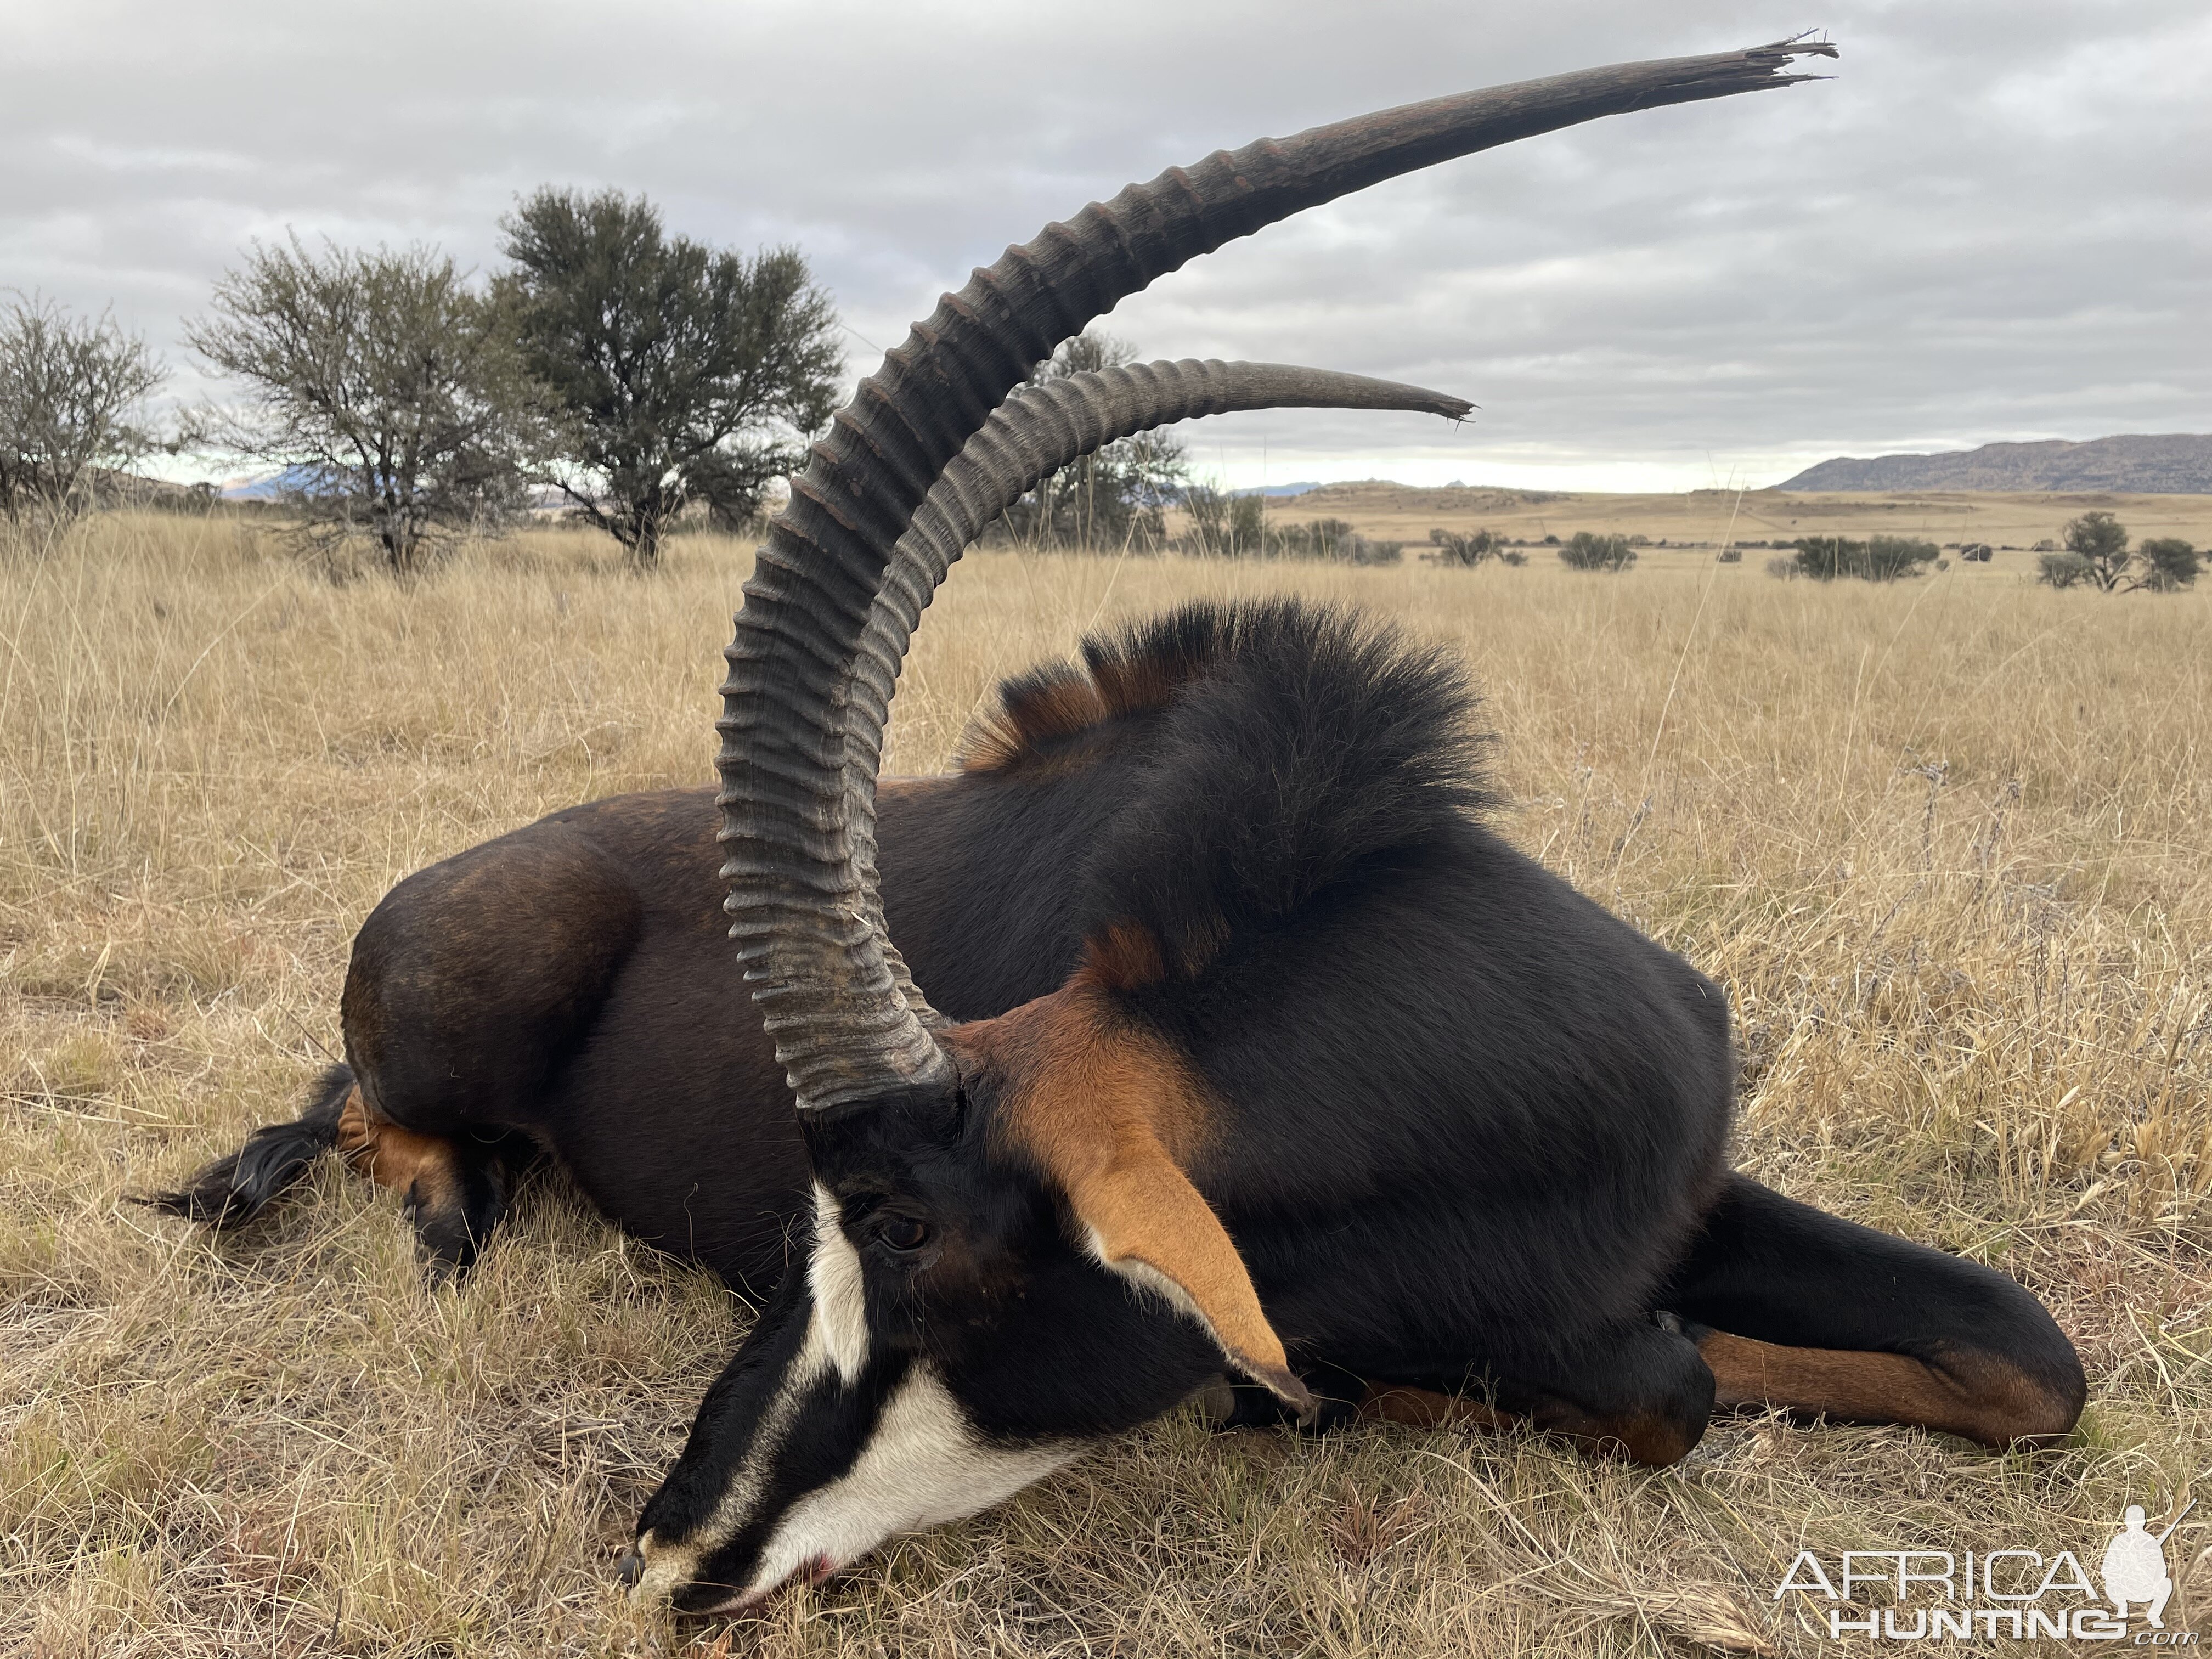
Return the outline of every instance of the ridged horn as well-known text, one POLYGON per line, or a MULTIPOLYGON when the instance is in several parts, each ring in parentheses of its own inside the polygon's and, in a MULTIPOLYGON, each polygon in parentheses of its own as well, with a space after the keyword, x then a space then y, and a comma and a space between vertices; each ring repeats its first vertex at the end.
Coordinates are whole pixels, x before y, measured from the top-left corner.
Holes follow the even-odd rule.
POLYGON ((718 761, 732 938, 801 1109, 951 1085, 952 1066, 899 990, 877 941, 848 809, 844 756, 861 641, 896 544, 938 477, 1031 367, 1115 303, 1193 258, 1303 210, 1412 170, 1604 115, 1795 84, 1794 58, 1836 54, 1831 45, 1791 40, 1740 52, 1607 67, 1442 98, 1254 143, 1127 189, 1007 252, 938 307, 861 386, 813 452, 759 554, 728 650, 718 761))
POLYGON ((949 568, 987 526, 1048 475, 1114 441, 1158 426, 1215 414, 1286 407, 1405 410, 1460 420, 1474 407, 1463 399, 1411 385, 1321 369, 1275 364, 1184 360, 1115 367, 1018 388, 1007 398, 939 476, 896 549, 863 634, 844 732, 847 829, 864 899, 861 905, 895 987, 925 1026, 941 1023, 912 980, 884 924, 875 862, 875 784, 889 708, 911 635, 949 568))

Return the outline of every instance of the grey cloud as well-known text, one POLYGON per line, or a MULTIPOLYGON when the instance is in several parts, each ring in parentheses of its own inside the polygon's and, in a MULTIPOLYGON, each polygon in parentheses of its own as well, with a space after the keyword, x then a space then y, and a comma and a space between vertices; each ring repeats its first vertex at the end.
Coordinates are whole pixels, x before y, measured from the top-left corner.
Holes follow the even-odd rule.
POLYGON ((1249 477, 1265 444, 1271 475, 1518 476, 1705 482, 1708 466, 1764 481, 1821 455, 2018 438, 2212 428, 2212 355, 2203 350, 2211 120, 2200 88, 2212 22, 2197 3, 1844 4, 1820 14, 1760 3, 1664 9, 1614 0, 1533 8, 1460 3, 1002 5, 708 3, 164 7, 5 3, 17 73, 0 125, 0 282, 116 310, 188 368, 177 327, 245 240, 298 230, 351 241, 435 240, 480 267, 495 259, 495 220, 517 192, 550 180, 647 191, 689 233, 726 243, 795 240, 808 251, 858 337, 886 346, 973 265, 1090 199, 1213 149, 1395 101, 1611 60, 1737 46, 1826 23, 1845 52, 1832 83, 1597 123, 1401 180, 1236 244, 1124 303, 1108 325, 1151 353, 1269 356, 1425 380, 1481 402, 1479 422, 1455 433, 1407 417, 1255 415, 1194 430, 1197 454, 1249 477))

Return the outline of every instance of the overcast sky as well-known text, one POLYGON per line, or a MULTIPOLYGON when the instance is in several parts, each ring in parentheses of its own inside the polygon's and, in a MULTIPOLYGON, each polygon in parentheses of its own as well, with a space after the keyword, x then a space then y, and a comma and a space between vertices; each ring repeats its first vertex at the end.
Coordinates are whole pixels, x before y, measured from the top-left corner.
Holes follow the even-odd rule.
POLYGON ((1735 48, 1819 26, 1843 48, 1831 82, 1607 119, 1450 163, 1304 215, 1200 261, 1125 303, 1103 325, 1152 355, 1282 359, 1420 381, 1478 401, 1474 424, 1305 411, 1225 418, 1185 428, 1194 460, 1231 483, 1370 477, 1613 489, 1771 482, 1826 455, 1961 447, 1991 441, 2212 429, 2211 9, 2201 0, 1663 5, 1624 0, 1047 3, 727 0, 335 4, 0 0, 9 85, 0 118, 0 283, 114 313, 168 356, 188 396, 202 389, 179 330, 242 246, 295 231, 351 244, 436 242, 480 270, 496 264, 496 219, 519 193, 546 181, 647 192, 677 229, 719 244, 797 243, 842 308, 855 379, 975 264, 1127 181, 1258 137, 1461 89, 1617 61, 1735 48))

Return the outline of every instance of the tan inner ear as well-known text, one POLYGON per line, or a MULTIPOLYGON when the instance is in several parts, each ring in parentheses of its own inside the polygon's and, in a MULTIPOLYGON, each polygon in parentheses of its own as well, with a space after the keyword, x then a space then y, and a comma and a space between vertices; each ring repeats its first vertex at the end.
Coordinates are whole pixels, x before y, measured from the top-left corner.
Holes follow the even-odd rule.
POLYGON ((946 1032, 947 1044, 1007 1079, 997 1130, 1028 1153, 1064 1189, 1093 1255, 1113 1272, 1164 1297, 1204 1326, 1232 1364, 1302 1413, 1312 1409, 1312 1397, 1290 1369, 1282 1342, 1267 1318, 1248 1272, 1228 1233, 1180 1165, 1204 1143, 1209 1128, 1206 1087, 1171 1048, 1154 1035, 1115 1018, 1102 991, 1079 978, 1065 988, 1000 1017, 946 1032))

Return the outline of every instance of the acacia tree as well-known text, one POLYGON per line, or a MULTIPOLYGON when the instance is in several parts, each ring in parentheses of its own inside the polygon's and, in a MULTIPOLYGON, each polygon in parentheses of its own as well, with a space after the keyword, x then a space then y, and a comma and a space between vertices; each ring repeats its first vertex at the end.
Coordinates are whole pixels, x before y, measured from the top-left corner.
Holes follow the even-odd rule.
POLYGON ((220 447, 277 470, 281 495, 300 512, 309 538, 326 546, 366 532, 392 573, 410 576, 439 540, 494 521, 521 505, 529 465, 544 446, 542 401, 497 307, 468 285, 450 258, 430 249, 309 252, 294 236, 283 246, 256 246, 242 266, 217 283, 209 316, 187 326, 190 343, 222 374, 246 383, 247 403, 211 417, 210 432, 220 447))
POLYGON ((161 446, 137 419, 146 399, 165 380, 167 372, 140 337, 125 333, 106 312, 96 318, 76 318, 54 302, 18 294, 0 312, 0 510, 12 524, 35 512, 64 520, 90 506, 99 471, 122 471, 161 446))
POLYGON ((2175 538, 2153 538, 2130 550, 2129 532, 2110 511, 2090 511, 2067 523, 2061 530, 2065 552, 2045 554, 2039 561, 2039 580, 2058 589, 2087 584, 2107 592, 2142 590, 2172 592, 2193 584, 2203 558, 2189 542, 2175 538))
MULTIPOLYGON (((1187 469, 1183 445, 1171 434, 1158 430, 1133 434, 1087 454, 1044 478, 1002 516, 1003 533, 1044 545, 1076 547, 1122 545, 1135 542, 1158 546, 1164 538, 1165 507, 1182 496, 1187 469)), ((1030 374, 1035 385, 1135 362, 1137 353, 1130 344, 1104 332, 1087 332, 1065 341, 1030 374)), ((1208 550, 1258 550, 1246 545, 1240 520, 1224 541, 1208 550)))
POLYGON ((612 190, 590 195, 546 187, 522 201, 502 222, 504 254, 512 263, 498 289, 514 314, 532 372, 547 386, 567 417, 566 462, 551 477, 581 514, 615 538, 641 566, 655 563, 668 524, 696 501, 724 527, 738 528, 757 514, 769 486, 804 463, 803 441, 823 428, 835 408, 844 363, 833 307, 795 248, 767 248, 747 258, 666 234, 658 209, 612 190))
POLYGON ((2111 512, 2092 510, 2069 522, 2062 528, 2062 539, 2068 552, 2087 564, 2081 578, 2107 592, 2118 590, 2130 558, 2129 549, 2130 533, 2111 512))

